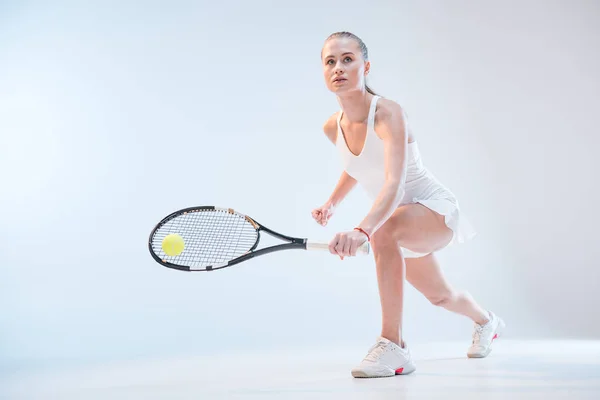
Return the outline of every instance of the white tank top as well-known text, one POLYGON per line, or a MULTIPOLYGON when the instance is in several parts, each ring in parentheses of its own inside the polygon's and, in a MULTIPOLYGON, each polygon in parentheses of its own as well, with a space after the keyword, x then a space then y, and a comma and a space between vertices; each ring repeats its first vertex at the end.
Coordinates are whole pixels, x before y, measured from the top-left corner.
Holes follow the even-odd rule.
MULTIPOLYGON (((336 146, 339 152, 344 169, 351 176, 357 180, 371 198, 377 197, 385 182, 384 144, 374 131, 376 105, 380 96, 374 96, 371 101, 367 124, 367 130, 364 145, 360 154, 354 155, 349 149, 340 124, 343 111, 340 111, 337 120, 337 128, 336 146)), ((407 167, 405 173, 405 192, 401 204, 413 203, 420 200, 447 199, 456 202, 455 196, 445 187, 424 167, 416 141, 407 144, 407 167)))

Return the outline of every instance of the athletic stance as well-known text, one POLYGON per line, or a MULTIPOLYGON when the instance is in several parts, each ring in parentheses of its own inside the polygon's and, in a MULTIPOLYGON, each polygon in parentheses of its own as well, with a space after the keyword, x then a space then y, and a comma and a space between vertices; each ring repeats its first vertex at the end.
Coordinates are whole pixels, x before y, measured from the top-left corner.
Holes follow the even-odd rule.
POLYGON ((381 334, 362 362, 351 371, 354 377, 380 377, 411 373, 416 369, 408 348, 402 337, 402 321, 404 282, 405 278, 433 304, 472 319, 475 326, 470 347, 467 352, 468 357, 485 357, 490 353, 492 341, 497 337, 504 326, 504 322, 492 312, 485 310, 466 292, 456 290, 445 278, 433 253, 452 243, 464 241, 472 236, 473 232, 465 220, 460 218, 459 204, 453 193, 443 185, 424 167, 414 135, 407 123, 405 112, 396 102, 380 97, 365 84, 370 68, 367 48, 360 38, 349 32, 336 32, 326 39, 321 56, 325 81, 329 90, 336 94, 341 110, 330 117, 324 125, 324 132, 337 148, 344 170, 334 190, 324 205, 312 211, 313 218, 324 227, 334 213, 335 209, 358 182, 364 188, 374 201, 369 212, 354 230, 336 234, 329 245, 330 252, 341 257, 355 256, 357 247, 370 240, 375 259, 382 314, 381 334))

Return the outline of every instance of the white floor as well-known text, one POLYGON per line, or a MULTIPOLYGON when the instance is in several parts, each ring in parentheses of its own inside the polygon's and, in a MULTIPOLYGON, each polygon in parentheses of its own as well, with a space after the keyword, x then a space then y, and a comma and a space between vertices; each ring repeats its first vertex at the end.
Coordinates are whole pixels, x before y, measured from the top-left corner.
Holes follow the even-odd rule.
POLYGON ((440 343, 410 346, 417 362, 417 371, 411 375, 374 379, 355 379, 350 376, 350 369, 364 354, 367 349, 353 347, 342 349, 331 343, 329 348, 310 351, 281 351, 258 355, 247 354, 200 358, 159 360, 124 363, 67 371, 39 374, 16 374, 0 383, 0 399, 109 399, 113 400, 156 399, 365 399, 373 400, 428 399, 571 399, 600 399, 600 341, 514 341, 503 339, 496 342, 492 354, 486 359, 473 360, 465 358, 465 343, 440 343))

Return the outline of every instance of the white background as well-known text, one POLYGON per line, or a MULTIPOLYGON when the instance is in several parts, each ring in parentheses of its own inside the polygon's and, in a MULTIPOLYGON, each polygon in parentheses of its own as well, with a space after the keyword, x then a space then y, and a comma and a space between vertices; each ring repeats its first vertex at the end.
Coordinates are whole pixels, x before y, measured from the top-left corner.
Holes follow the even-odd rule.
MULTIPOLYGON (((371 344, 380 329, 379 302, 372 258, 338 259, 323 253, 277 253, 214 273, 185 273, 163 268, 151 259, 146 245, 149 232, 160 218, 179 208, 195 205, 231 206, 279 232, 328 241, 337 231, 351 229, 369 211, 369 201, 359 188, 350 195, 326 229, 314 224, 309 211, 327 199, 341 171, 335 150, 322 132, 323 121, 339 108, 335 98, 324 86, 319 55, 324 39, 335 30, 349 30, 364 38, 372 60, 371 87, 406 107, 427 167, 454 191, 478 233, 473 241, 438 254, 450 280, 459 288, 469 290, 481 304, 505 317, 511 338, 599 338, 598 247, 598 117, 600 110, 600 5, 594 1, 371 1, 225 2, 0 2, 0 363, 6 369, 124 359, 324 345, 327 341, 371 344)), ((472 323, 431 305, 410 287, 406 293, 405 338, 408 342, 463 340, 468 348, 472 323)))

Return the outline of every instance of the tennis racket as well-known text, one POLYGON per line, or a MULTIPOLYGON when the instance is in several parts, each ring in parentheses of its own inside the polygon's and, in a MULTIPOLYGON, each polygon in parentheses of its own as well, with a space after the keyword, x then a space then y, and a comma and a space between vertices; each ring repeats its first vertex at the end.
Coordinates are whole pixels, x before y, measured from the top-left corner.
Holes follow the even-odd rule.
MULTIPOLYGON (((315 242, 304 238, 291 237, 271 230, 248 216, 229 208, 222 208, 211 206, 200 206, 182 209, 172 213, 161 220, 151 231, 148 244, 150 253, 156 262, 166 267, 184 271, 210 271, 229 267, 258 256, 278 251, 297 249, 303 250, 328 251, 328 243, 315 242), (179 255, 169 256, 162 250, 162 242, 166 236, 172 234, 179 234, 184 240, 184 249, 179 255), (261 237, 260 232, 264 232, 284 242, 273 246, 257 249, 261 237)), ((356 254, 370 254, 370 246, 368 242, 359 247, 356 254)))

